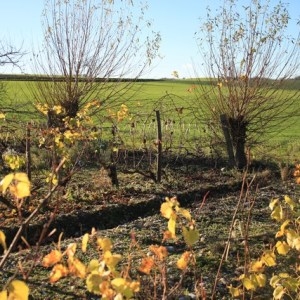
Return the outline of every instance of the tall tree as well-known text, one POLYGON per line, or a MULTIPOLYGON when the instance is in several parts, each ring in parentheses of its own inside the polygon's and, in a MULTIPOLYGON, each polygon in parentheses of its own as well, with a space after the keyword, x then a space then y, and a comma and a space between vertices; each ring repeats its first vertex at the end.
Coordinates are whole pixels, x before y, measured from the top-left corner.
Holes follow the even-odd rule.
MULTIPOLYGON (((75 117, 82 107, 96 98, 101 101, 101 109, 116 102, 126 101, 125 96, 133 81, 143 73, 152 61, 156 57, 160 41, 159 34, 151 31, 151 23, 144 18, 147 6, 138 8, 132 0, 113 1, 109 0, 46 0, 43 16, 43 27, 45 31, 45 37, 43 51, 35 55, 34 61, 37 73, 45 75, 48 80, 34 82, 35 86, 31 89, 34 95, 35 101, 47 105, 49 112, 50 126, 62 126, 62 119, 66 117, 75 117), (55 117, 52 108, 60 105, 64 112, 55 117), (126 77, 131 78, 132 82, 124 81, 126 77)), ((97 105, 94 110, 98 110, 97 105)))
POLYGON ((204 64, 206 75, 209 79, 210 90, 203 84, 195 103, 201 116, 205 119, 211 130, 217 137, 224 140, 224 136, 226 137, 227 148, 231 158, 231 164, 239 168, 245 167, 247 163, 245 151, 247 145, 253 145, 258 142, 264 141, 266 134, 274 129, 279 130, 279 124, 290 119, 299 107, 299 87, 291 86, 292 81, 290 79, 299 74, 300 59, 299 34, 294 37, 288 35, 287 29, 291 21, 287 5, 280 2, 272 7, 270 1, 250 0, 248 6, 243 6, 235 0, 225 0, 223 5, 216 13, 208 8, 207 13, 207 18, 198 34, 199 47, 204 58, 204 64), (227 134, 223 136, 223 131, 227 134))

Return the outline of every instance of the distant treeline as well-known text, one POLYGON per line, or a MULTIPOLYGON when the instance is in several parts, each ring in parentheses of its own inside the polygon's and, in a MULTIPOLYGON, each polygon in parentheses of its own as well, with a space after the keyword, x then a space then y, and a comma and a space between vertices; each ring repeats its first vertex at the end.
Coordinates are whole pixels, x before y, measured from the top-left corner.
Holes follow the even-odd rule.
MULTIPOLYGON (((65 81, 65 77, 63 76, 50 76, 42 75, 22 74, 0 74, 0 80, 5 81, 57 81, 57 82, 61 81, 65 81)), ((142 79, 122 78, 123 79, 117 78, 109 78, 111 79, 103 78, 96 78, 95 81, 98 82, 102 82, 106 81, 113 82, 117 82, 121 81, 126 82, 132 81, 139 82, 160 81, 167 80, 165 79, 142 79)), ((88 81, 86 77, 83 76, 79 78, 79 81, 83 81, 81 82, 88 81)))

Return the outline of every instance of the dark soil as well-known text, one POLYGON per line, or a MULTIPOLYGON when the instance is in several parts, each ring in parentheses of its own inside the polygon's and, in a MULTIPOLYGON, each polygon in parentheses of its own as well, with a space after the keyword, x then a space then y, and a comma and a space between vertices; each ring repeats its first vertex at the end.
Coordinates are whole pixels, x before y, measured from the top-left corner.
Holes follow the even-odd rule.
MULTIPOLYGON (((85 282, 79 279, 67 277, 54 284, 47 282, 51 270, 41 267, 41 259, 54 247, 59 235, 63 231, 62 249, 72 242, 80 243, 82 235, 96 228, 98 236, 109 236, 114 244, 114 252, 119 253, 125 258, 131 257, 136 264, 132 264, 132 276, 137 277, 136 270, 139 259, 149 251, 148 247, 153 244, 161 245, 163 233, 167 228, 167 220, 160 215, 160 206, 166 197, 176 196, 182 206, 189 209, 200 232, 200 241, 194 246, 197 270, 189 270, 182 278, 176 267, 176 261, 187 247, 182 241, 165 243, 169 251, 168 263, 168 283, 170 287, 180 283, 176 291, 170 294, 168 299, 177 299, 185 293, 191 295, 181 299, 201 299, 199 285, 195 287, 196 283, 201 284, 209 299, 228 237, 229 230, 234 212, 238 204, 236 220, 243 224, 249 215, 249 206, 253 204, 248 240, 253 258, 258 257, 263 249, 269 248, 274 242, 275 224, 271 219, 268 205, 271 199, 288 194, 292 197, 298 197, 299 193, 292 180, 284 182, 280 179, 277 170, 266 168, 262 170, 251 170, 243 182, 243 174, 234 170, 225 170, 220 166, 211 165, 205 160, 190 161, 169 165, 165 169, 162 182, 158 183, 136 172, 119 172, 119 188, 113 187, 106 172, 97 168, 84 168, 74 175, 66 187, 58 189, 47 204, 23 233, 23 240, 19 241, 16 247, 4 265, 1 278, 2 287, 11 277, 23 278, 29 284, 32 299, 99 299, 86 291, 85 282), (132 232, 139 247, 132 250, 132 232)), ((237 229, 236 238, 232 240, 227 260, 222 264, 216 286, 215 299, 230 299, 227 286, 231 284, 236 285, 236 278, 243 272, 244 238, 237 229)), ((46 191, 36 189, 28 204, 23 205, 21 214, 1 202, 0 207, 0 228, 6 235, 9 246, 22 222, 39 203, 46 191)), ((142 276, 140 280, 143 287, 135 299, 153 299, 153 288, 146 277, 142 276)), ((267 288, 264 292, 259 291, 253 299, 272 299, 267 288)), ((86 262, 97 255, 93 252, 88 254, 79 253, 80 258, 86 262)), ((158 295, 161 289, 157 287, 158 295)))

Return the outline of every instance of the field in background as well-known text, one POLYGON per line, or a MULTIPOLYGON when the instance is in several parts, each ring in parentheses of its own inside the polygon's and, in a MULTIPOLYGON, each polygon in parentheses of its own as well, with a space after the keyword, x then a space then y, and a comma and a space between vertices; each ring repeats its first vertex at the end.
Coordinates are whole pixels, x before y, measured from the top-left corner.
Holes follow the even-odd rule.
MULTIPOLYGON (((139 149, 146 146, 149 147, 155 142, 157 127, 156 116, 155 111, 160 111, 163 128, 163 144, 165 149, 172 149, 179 152, 188 150, 194 152, 203 151, 208 152, 213 141, 208 139, 206 133, 207 127, 200 119, 196 120, 192 110, 190 109, 189 102, 195 95, 195 90, 199 83, 192 80, 179 80, 146 81, 136 82, 132 89, 132 94, 130 99, 119 99, 119 104, 123 103, 128 106, 130 114, 130 118, 123 121, 119 124, 119 134, 126 147, 139 149)), ((290 125, 281 132, 269 136, 267 143, 252 150, 252 154, 256 159, 273 157, 282 161, 290 163, 299 158, 300 146, 299 131, 300 133, 300 116, 295 116, 290 125)), ((32 105, 33 99, 30 99, 30 94, 27 81, 14 81, 10 80, 4 81, 7 87, 8 97, 6 104, 7 106, 18 103, 18 110, 25 113, 17 116, 18 120, 22 119, 25 122, 30 120, 34 120, 38 117, 33 113, 34 109, 32 105)), ((98 126, 102 127, 104 135, 111 133, 111 126, 99 122, 98 126)), ((289 84, 290 89, 300 88, 300 81, 293 80, 289 84)), ((207 84, 204 80, 200 84, 207 84)))

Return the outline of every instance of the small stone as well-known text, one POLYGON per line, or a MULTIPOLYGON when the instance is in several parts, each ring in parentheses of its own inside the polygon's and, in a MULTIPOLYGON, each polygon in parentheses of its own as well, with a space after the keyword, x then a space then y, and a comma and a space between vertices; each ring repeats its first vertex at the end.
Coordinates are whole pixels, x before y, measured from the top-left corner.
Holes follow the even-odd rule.
POLYGON ((166 248, 169 254, 170 253, 174 253, 175 251, 175 247, 173 246, 166 246, 166 248))

